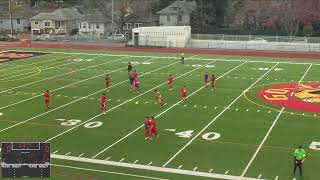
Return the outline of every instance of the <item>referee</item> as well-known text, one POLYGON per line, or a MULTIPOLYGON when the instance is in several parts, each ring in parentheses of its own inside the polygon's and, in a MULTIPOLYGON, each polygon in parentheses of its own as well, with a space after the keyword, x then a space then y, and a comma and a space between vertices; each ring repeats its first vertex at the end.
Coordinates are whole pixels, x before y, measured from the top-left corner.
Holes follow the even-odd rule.
POLYGON ((302 177, 302 164, 304 160, 307 156, 307 154, 305 150, 303 149, 301 145, 294 151, 294 175, 295 177, 296 168, 299 167, 300 176, 302 177))

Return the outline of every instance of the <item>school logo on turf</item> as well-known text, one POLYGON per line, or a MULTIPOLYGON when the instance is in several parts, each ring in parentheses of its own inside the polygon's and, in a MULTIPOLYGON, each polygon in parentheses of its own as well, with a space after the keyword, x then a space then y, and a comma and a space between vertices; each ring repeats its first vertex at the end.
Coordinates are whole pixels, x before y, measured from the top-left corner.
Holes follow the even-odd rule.
POLYGON ((285 85, 280 85, 269 87, 265 89, 259 91, 258 94, 259 98, 268 103, 274 105, 290 109, 302 111, 307 112, 311 112, 315 113, 320 112, 320 84, 289 84, 285 85))
POLYGON ((0 53, 0 63, 2 62, 6 62, 11 61, 20 60, 29 58, 42 55, 44 55, 47 53, 30 52, 26 52, 10 51, 6 51, 8 52, 4 52, 0 53))

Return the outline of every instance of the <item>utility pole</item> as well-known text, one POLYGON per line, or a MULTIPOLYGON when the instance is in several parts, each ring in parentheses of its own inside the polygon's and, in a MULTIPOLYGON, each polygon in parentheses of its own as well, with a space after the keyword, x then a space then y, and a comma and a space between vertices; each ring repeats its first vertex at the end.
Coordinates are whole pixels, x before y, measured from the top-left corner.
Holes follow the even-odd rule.
POLYGON ((112 36, 114 36, 114 27, 113 29, 114 25, 114 0, 112 0, 112 19, 111 26, 112 36))
POLYGON ((11 0, 9 0, 9 13, 10 19, 11 33, 11 42, 13 39, 13 26, 12 17, 11 4, 11 0))

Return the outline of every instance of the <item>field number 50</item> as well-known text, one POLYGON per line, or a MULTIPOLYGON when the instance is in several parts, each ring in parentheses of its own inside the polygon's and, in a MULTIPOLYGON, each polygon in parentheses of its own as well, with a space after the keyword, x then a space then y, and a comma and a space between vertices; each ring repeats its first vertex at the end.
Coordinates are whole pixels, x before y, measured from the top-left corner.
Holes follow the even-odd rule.
MULTIPOLYGON (((75 126, 82 122, 81 120, 75 119, 68 119, 70 120, 64 119, 58 119, 56 120, 63 121, 61 124, 63 126, 75 126)), ((92 129, 90 128, 95 128, 100 127, 103 123, 99 121, 92 121, 94 122, 89 122, 84 124, 84 127, 87 128, 92 129)))

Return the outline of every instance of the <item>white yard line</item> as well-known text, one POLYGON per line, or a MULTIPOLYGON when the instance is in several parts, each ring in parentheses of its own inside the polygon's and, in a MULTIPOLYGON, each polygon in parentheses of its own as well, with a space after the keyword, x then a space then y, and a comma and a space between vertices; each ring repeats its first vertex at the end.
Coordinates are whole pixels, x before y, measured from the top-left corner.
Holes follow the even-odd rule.
POLYGON ((243 94, 247 91, 257 83, 270 72, 278 65, 278 63, 271 68, 258 79, 245 90, 235 99, 226 107, 210 122, 197 134, 184 146, 168 160, 163 166, 164 167, 166 166, 177 156, 185 149, 199 136, 214 122, 226 111, 239 99, 243 96, 243 94))
POLYGON ((217 174, 205 172, 203 172, 188 170, 177 169, 152 166, 138 164, 130 163, 119 162, 102 160, 88 158, 71 156, 59 155, 53 154, 52 153, 51 158, 64 160, 78 162, 89 163, 103 165, 108 165, 117 167, 121 167, 135 169, 152 171, 159 172, 176 174, 192 176, 199 177, 204 177, 220 179, 231 180, 261 180, 263 179, 251 178, 245 178, 238 176, 234 176, 221 174, 217 174))
POLYGON ((122 176, 126 176, 135 177, 140 179, 141 178, 147 179, 164 180, 170 180, 168 179, 160 178, 149 176, 137 175, 133 174, 123 173, 111 171, 107 171, 94 169, 84 168, 72 166, 61 165, 55 164, 50 164, 55 167, 59 167, 71 169, 75 169, 79 170, 95 172, 111 174, 121 175, 122 176))
MULTIPOLYGON (((29 74, 36 73, 35 71, 31 71, 29 72, 28 72, 12 76, 8 76, 10 77, 0 79, 0 81, 4 81, 10 79, 14 79, 12 78, 23 76, 29 74)), ((68 65, 78 63, 80 62, 78 62, 72 61, 74 62, 70 62, 62 64, 56 66, 52 66, 45 68, 41 69, 41 71, 46 70, 52 69, 68 65)))
MULTIPOLYGON (((144 95, 145 94, 150 92, 154 90, 159 87, 164 85, 168 83, 166 82, 164 82, 136 96, 135 97, 125 101, 122 103, 107 110, 106 113, 107 113, 130 102, 144 95)), ((72 129, 78 128, 78 127, 83 125, 99 117, 105 115, 101 113, 97 115, 71 128, 66 130, 59 134, 45 141, 47 142, 57 138, 58 137, 68 132, 74 130, 72 129)), ((201 68, 202 67, 198 67, 186 73, 175 78, 176 79, 178 79, 188 74, 201 68)), ((174 62, 176 63, 172 63, 171 65, 173 64, 180 63, 178 62, 174 62)), ((213 62, 208 63, 209 64, 213 62)))
MULTIPOLYGON (((177 59, 177 57, 175 56, 142 56, 134 55, 126 54, 128 55, 122 54, 108 54, 104 53, 98 54, 77 53, 67 52, 54 52, 38 51, 39 52, 51 53, 64 54, 71 55, 69 54, 80 55, 101 55, 115 56, 117 57, 122 56, 129 57, 152 58, 156 58, 173 59, 177 59)), ((249 64, 250 63, 260 63, 273 64, 277 63, 282 64, 307 64, 320 65, 320 64, 312 63, 302 63, 298 62, 282 61, 255 61, 247 60, 249 64)), ((211 58, 202 58, 196 57, 198 58, 187 58, 190 59, 202 60, 211 61, 216 60, 214 61, 231 62, 241 62, 246 61, 245 58, 247 57, 243 57, 243 59, 229 59, 211 58)), ((36 52, 36 51, 32 51, 32 52, 36 52)), ((199 56, 198 54, 197 56, 199 56)), ((271 56, 270 58, 272 58, 271 56)))
MULTIPOLYGON (((1 133, 19 125, 30 121, 36 118, 40 117, 49 113, 57 110, 62 108, 79 101, 83 99, 85 99, 91 96, 102 92, 105 91, 105 88, 95 92, 88 95, 75 100, 63 105, 45 112, 43 113, 28 119, 15 124, 6 128, 0 130, 0 134, 1 133)), ((175 62, 168 65, 164 66, 163 66, 157 69, 153 70, 139 76, 141 77, 151 73, 162 69, 175 64, 179 63, 180 62, 175 62)), ((111 88, 122 84, 126 82, 128 82, 128 80, 124 80, 109 87, 111 88)))
POLYGON ((109 61, 104 63, 98 64, 84 68, 76 70, 75 70, 65 73, 53 76, 43 79, 36 81, 35 81, 28 83, 18 86, 11 88, 6 90, 0 91, 0 94, 3 93, 19 88, 27 86, 33 84, 40 82, 41 82, 52 79, 63 76, 77 72, 87 69, 88 69, 102 65, 108 64, 113 62, 120 61, 124 59, 128 59, 126 58, 120 58, 122 59, 112 60, 114 61, 109 61))
MULTIPOLYGON (((283 112, 285 110, 284 106, 278 114, 270 128, 257 149, 247 165, 241 175, 242 176, 244 176, 248 170, 254 160, 262 147, 266 140, 270 134, 275 125, 283 112)), ((312 64, 310 64, 310 65, 306 71, 305 72, 301 79, 299 80, 298 84, 300 84, 311 68, 312 66, 312 64)), ((293 94, 292 92, 291 97, 293 94)))
MULTIPOLYGON (((14 69, 23 67, 28 66, 29 66, 42 63, 47 62, 45 63, 53 61, 55 61, 60 59, 69 58, 77 55, 70 55, 72 56, 68 56, 60 57, 56 58, 42 61, 28 64, 24 65, 18 65, 14 67, 8 68, 7 68, 0 70, 0 72, 3 71, 11 70, 14 69)), ((35 56, 39 58, 40 57, 42 56, 35 56)))
MULTIPOLYGON (((109 149, 122 141, 137 131, 145 125, 143 124, 132 131, 123 137, 107 147, 92 157, 93 158, 94 158, 101 154, 109 149)), ((156 118, 160 117, 160 116, 168 111, 182 102, 182 100, 179 101, 162 112, 156 116, 154 117, 156 118)), ((230 70, 224 74, 217 78, 217 80, 218 80, 223 77, 227 74, 238 68, 246 63, 246 62, 243 63, 230 70)), ((186 98, 189 98, 204 88, 206 87, 204 86, 202 86, 202 87, 195 91, 186 98)), ((200 66, 199 68, 201 68, 200 66)))

